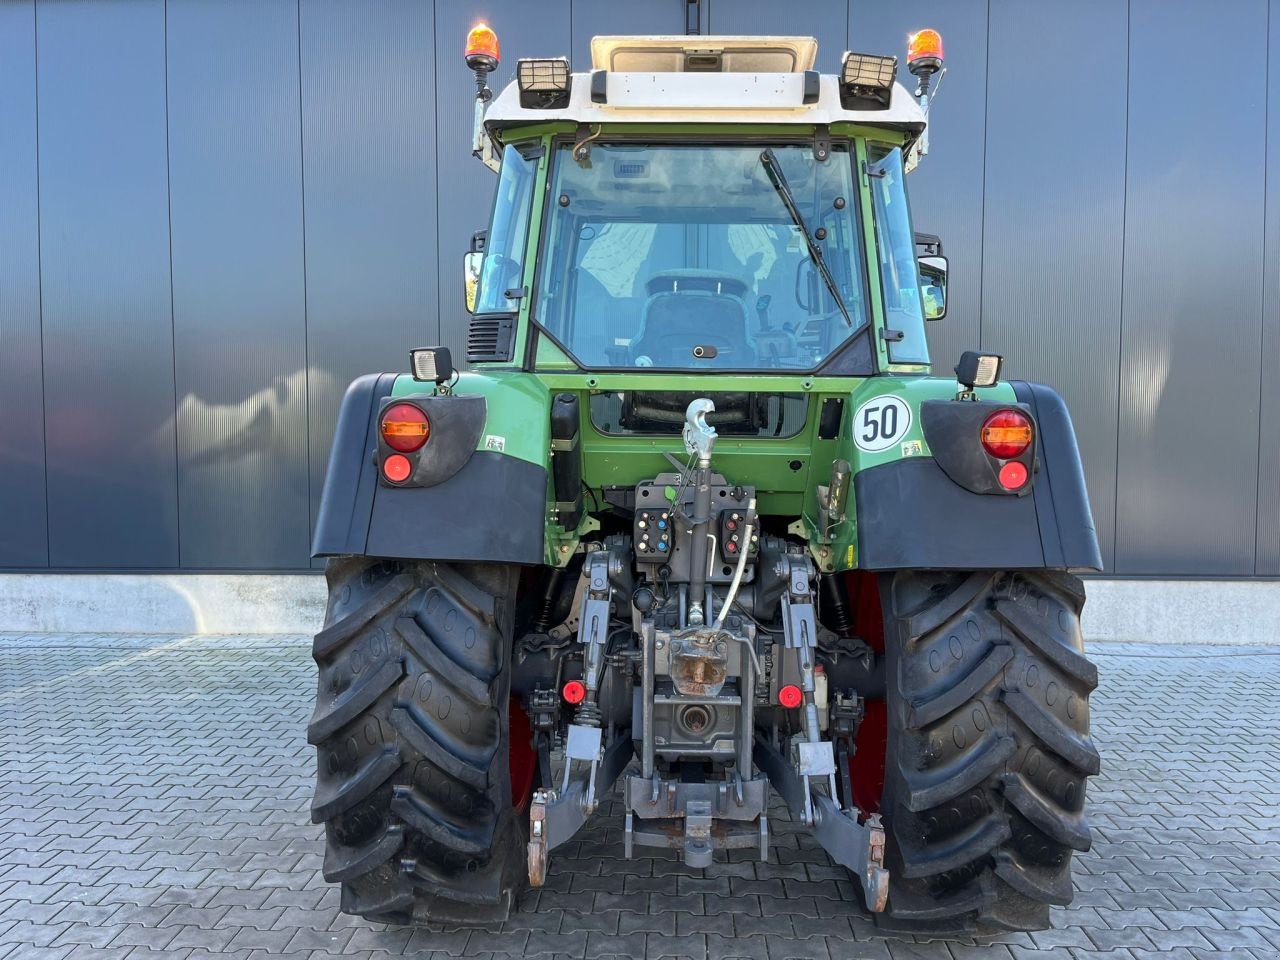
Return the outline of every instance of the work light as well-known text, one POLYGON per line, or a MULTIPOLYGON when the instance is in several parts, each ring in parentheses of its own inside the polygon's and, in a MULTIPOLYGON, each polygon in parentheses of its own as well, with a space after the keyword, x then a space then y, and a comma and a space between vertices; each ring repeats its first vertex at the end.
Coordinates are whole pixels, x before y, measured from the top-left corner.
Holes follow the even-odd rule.
POLYGON ((450 349, 443 347, 411 349, 410 354, 412 376, 416 381, 442 383, 452 378, 454 373, 450 349))
POLYGON ((889 108, 898 62, 896 56, 883 56, 846 52, 843 61, 840 82, 841 105, 848 110, 876 110, 889 108))
POLYGON ((517 81, 521 106, 527 109, 563 109, 569 105, 571 78, 568 58, 552 59, 521 59, 517 61, 517 81))
POLYGON ((965 351, 955 369, 957 380, 962 386, 969 390, 979 387, 989 387, 995 385, 999 380, 1003 359, 1001 355, 981 353, 973 351, 965 351))

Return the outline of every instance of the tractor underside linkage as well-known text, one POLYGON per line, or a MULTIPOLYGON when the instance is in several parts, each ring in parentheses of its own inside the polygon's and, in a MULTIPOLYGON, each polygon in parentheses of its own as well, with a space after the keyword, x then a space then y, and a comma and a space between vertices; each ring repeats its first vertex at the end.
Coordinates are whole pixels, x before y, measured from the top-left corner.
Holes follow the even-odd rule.
POLYGON ((730 485, 710 468, 716 433, 706 422, 712 401, 699 399, 689 406, 684 433, 690 462, 635 488, 634 536, 614 535, 587 551, 568 618, 550 634, 578 641, 560 650, 581 656, 581 679, 565 683, 562 699, 553 688, 536 689, 530 699, 542 765, 548 774, 560 698, 575 711, 563 734, 563 767, 535 792, 530 807, 528 862, 530 883, 542 885, 550 852, 573 837, 638 754, 641 766, 624 778, 625 854, 633 857, 636 845, 680 849, 688 866, 708 867, 716 850, 753 849, 768 860, 768 785, 772 786, 833 859, 860 876, 866 903, 873 912, 885 909, 889 878, 884 866, 885 835, 878 814, 863 815, 853 803, 848 762, 863 707, 856 689, 829 705, 826 679, 818 655, 819 637, 836 640, 817 618, 817 571, 800 546, 758 534, 754 490, 730 485), (631 623, 618 619, 630 610, 631 623))

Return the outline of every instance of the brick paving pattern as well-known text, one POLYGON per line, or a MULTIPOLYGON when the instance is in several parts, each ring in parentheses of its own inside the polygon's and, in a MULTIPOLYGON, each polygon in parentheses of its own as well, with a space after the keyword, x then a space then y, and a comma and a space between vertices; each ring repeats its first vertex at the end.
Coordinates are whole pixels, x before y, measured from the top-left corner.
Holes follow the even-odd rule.
POLYGON ((1094 849, 1077 859, 1075 904, 1054 912, 1054 930, 973 944, 884 936, 845 902, 854 895, 847 876, 776 810, 774 863, 739 860, 693 871, 666 856, 621 860, 620 819, 609 810, 554 856, 548 881, 500 931, 391 929, 337 913, 338 892, 321 878, 321 830, 308 822, 313 753, 303 740, 315 681, 306 638, 0 637, 0 959, 71 958, 147 960, 215 958, 562 957, 956 960, 1077 960, 1081 958, 1280 958, 1280 651, 1129 646, 1094 647, 1103 682, 1094 697, 1094 729, 1105 767, 1091 789, 1094 849))

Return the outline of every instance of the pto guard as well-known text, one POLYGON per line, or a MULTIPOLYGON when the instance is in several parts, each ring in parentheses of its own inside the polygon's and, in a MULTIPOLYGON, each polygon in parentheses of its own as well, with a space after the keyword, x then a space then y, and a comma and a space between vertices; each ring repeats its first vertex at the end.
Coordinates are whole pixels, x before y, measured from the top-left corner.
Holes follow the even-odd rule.
POLYGON ((537 564, 543 561, 544 549, 547 473, 542 466, 494 451, 476 450, 476 439, 483 428, 476 397, 396 397, 418 403, 430 399, 432 432, 417 468, 405 484, 393 486, 381 480, 377 422, 397 380, 397 374, 373 374, 358 378, 348 389, 340 409, 313 541, 313 557, 349 555, 412 559, 537 564), (440 453, 424 454, 433 445, 440 453), (431 485, 412 485, 426 480, 431 485))

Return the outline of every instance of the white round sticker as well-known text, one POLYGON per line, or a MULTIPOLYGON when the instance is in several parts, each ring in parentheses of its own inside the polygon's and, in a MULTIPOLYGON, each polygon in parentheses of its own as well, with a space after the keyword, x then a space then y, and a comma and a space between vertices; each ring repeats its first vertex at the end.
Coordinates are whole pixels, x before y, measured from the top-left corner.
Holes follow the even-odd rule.
POLYGON ((895 444, 908 430, 911 424, 911 407, 898 396, 886 395, 867 400, 855 412, 853 426, 853 438, 857 447, 865 452, 882 452, 895 444))

